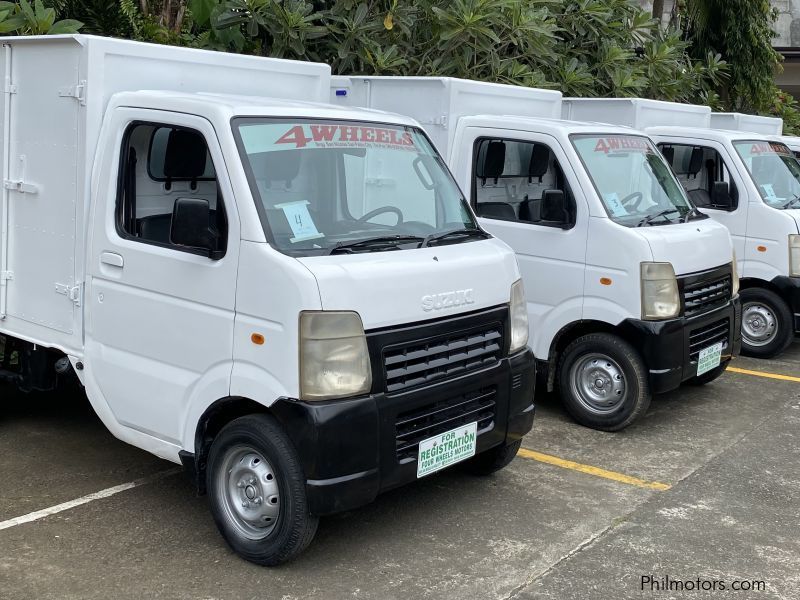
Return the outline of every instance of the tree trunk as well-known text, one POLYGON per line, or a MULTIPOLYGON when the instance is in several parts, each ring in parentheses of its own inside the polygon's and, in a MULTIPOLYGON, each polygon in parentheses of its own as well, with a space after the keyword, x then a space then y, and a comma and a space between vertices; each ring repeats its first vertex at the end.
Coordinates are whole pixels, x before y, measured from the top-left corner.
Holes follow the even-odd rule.
POLYGON ((164 0, 162 10, 160 21, 161 25, 165 27, 170 27, 172 20, 172 0, 164 0))
POLYGON ((179 3, 174 23, 172 28, 175 33, 180 33, 182 28, 182 24, 185 16, 186 8, 186 0, 179 0, 179 3))
POLYGON ((139 2, 142 15, 144 16, 148 16, 149 15, 149 11, 148 0, 140 0, 140 2, 139 2))
POLYGON ((652 12, 653 18, 657 19, 659 26, 663 23, 664 5, 664 0, 653 0, 653 7, 652 12))

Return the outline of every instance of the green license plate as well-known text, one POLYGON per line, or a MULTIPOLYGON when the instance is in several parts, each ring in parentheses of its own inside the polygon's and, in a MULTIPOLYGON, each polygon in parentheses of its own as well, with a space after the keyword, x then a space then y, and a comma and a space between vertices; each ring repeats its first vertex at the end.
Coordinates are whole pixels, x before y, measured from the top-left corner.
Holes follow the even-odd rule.
POLYGON ((721 359, 721 355, 724 343, 720 342, 700 351, 698 359, 697 374, 699 376, 719 366, 721 359))
POLYGON ((420 478, 438 471, 458 462, 465 460, 475 455, 477 434, 477 421, 427 439, 419 443, 419 452, 417 477, 420 478))

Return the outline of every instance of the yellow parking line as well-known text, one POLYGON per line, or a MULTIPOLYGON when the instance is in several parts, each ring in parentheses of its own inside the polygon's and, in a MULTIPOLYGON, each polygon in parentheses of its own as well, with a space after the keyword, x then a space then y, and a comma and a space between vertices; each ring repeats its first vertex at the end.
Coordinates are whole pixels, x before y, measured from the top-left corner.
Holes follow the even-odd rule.
POLYGON ((567 460, 554 456, 537 452, 522 447, 517 454, 521 457, 564 468, 581 472, 610 480, 643 488, 664 491, 671 489, 671 485, 658 482, 653 482, 596 467, 567 460))
POLYGON ((729 366, 727 369, 728 372, 732 372, 742 374, 779 380, 796 382, 800 382, 800 377, 797 377, 752 370, 743 369, 729 366))

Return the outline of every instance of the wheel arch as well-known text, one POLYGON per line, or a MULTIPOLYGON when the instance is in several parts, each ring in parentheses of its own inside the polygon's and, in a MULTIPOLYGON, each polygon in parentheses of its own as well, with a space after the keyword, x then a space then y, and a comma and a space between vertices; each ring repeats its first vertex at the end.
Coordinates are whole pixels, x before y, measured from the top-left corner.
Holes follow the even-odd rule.
POLYGON ((616 335, 625 340, 632 343, 628 336, 623 329, 606 322, 595 320, 581 320, 566 325, 560 329, 554 337, 550 347, 545 369, 540 369, 546 380, 546 388, 548 392, 553 392, 555 385, 555 379, 558 360, 561 354, 575 339, 593 333, 607 333, 616 335))
POLYGON ((229 423, 238 418, 252 414, 271 414, 270 409, 263 404, 246 397, 233 396, 219 399, 208 406, 197 422, 194 435, 194 452, 181 451, 180 456, 183 466, 190 474, 200 494, 205 494, 205 475, 209 450, 213 441, 222 429, 229 423))

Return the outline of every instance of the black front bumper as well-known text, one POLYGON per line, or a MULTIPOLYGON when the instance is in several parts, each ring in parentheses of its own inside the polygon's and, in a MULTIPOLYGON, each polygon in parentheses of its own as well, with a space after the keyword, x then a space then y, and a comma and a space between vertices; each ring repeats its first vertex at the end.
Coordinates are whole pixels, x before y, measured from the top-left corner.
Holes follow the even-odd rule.
POLYGON ((722 363, 728 362, 732 357, 738 355, 741 347, 741 305, 738 295, 723 306, 701 315, 689 318, 683 317, 662 321, 648 321, 633 319, 626 319, 622 325, 627 337, 635 346, 640 353, 649 371, 649 382, 652 393, 661 393, 676 389, 683 382, 695 376, 697 371, 697 347, 705 343, 705 332, 711 332, 712 336, 708 341, 708 345, 723 341, 722 363), (713 333, 720 329, 723 321, 727 321, 727 334, 713 337, 713 333))
POLYGON ((322 402, 307 402, 291 399, 281 399, 272 406, 272 412, 284 427, 298 451, 306 475, 309 509, 312 514, 323 515, 349 510, 371 502, 379 493, 413 481, 417 476, 417 456, 399 455, 396 434, 398 416, 468 394, 493 389, 495 401, 494 416, 490 425, 478 429, 476 455, 497 446, 513 444, 532 429, 534 414, 534 391, 535 371, 533 353, 526 349, 489 367, 437 383, 394 394, 376 393, 359 398, 322 402))
POLYGON ((796 277, 779 276, 770 281, 779 291, 781 296, 788 304, 793 314, 795 332, 800 332, 800 278, 796 277))

